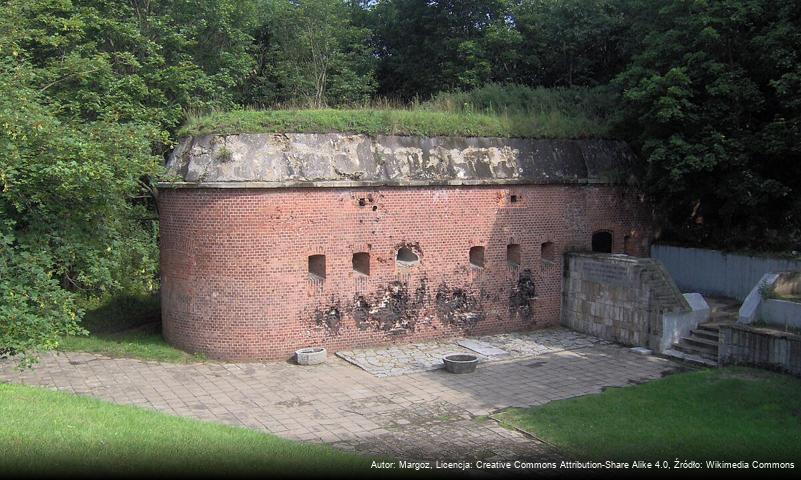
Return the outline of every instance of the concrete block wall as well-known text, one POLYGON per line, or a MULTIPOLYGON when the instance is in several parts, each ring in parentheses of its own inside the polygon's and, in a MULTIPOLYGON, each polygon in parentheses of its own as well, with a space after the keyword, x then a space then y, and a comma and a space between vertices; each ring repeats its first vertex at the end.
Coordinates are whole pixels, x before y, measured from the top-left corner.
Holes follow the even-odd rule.
POLYGON ((663 317, 665 313, 685 313, 691 310, 686 300, 665 273, 659 264, 650 259, 617 255, 574 253, 568 253, 566 257, 568 264, 565 270, 563 301, 561 322, 566 327, 625 345, 646 347, 662 351, 663 317))
POLYGON ((665 266, 679 287, 685 292, 698 292, 708 295, 716 295, 734 298, 743 301, 765 273, 801 270, 801 261, 791 259, 730 253, 714 250, 655 244, 651 250, 651 256, 661 261, 665 266))
MULTIPOLYGON (((562 252, 590 248, 593 231, 606 230, 613 234, 613 251, 647 255, 651 232, 644 207, 635 197, 610 186, 562 185, 477 185, 338 188, 202 188, 164 189, 160 191, 162 299, 162 317, 165 339, 181 348, 225 360, 285 359, 301 347, 324 346, 330 350, 426 340, 460 335, 498 333, 559 324, 562 286, 562 252), (308 273, 311 255, 325 255, 325 278, 308 273), (398 265, 395 255, 403 247, 419 254, 419 264, 398 265), (354 270, 352 260, 355 253, 368 253, 369 276, 354 270), (470 247, 483 247, 483 267, 470 265, 470 247), (506 257, 509 245, 520 245, 520 264, 512 266, 506 257), (543 259, 540 248, 552 241, 553 257, 543 259)), ((595 315, 617 308, 622 318, 637 316, 636 321, 652 321, 646 312, 597 304, 595 315)), ((627 331, 627 341, 640 342, 641 331, 627 331)))

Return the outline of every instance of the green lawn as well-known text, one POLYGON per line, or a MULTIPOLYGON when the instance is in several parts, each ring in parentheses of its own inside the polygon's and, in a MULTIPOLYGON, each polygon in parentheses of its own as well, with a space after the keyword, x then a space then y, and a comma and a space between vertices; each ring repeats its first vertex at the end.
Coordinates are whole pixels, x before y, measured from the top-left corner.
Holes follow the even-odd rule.
POLYGON ((112 357, 124 357, 165 362, 180 363, 187 363, 204 361, 205 357, 199 354, 191 354, 175 348, 168 344, 162 336, 159 324, 150 324, 119 332, 109 333, 91 333, 87 336, 74 336, 64 337, 60 342, 58 349, 64 351, 84 352, 101 354, 112 357))
POLYGON ((190 118, 177 135, 183 137, 191 135, 253 133, 271 132, 278 133, 302 132, 318 133, 339 132, 348 133, 435 136, 455 135, 464 136, 563 138, 605 137, 609 135, 609 125, 605 122, 582 114, 554 111, 523 113, 501 113, 449 112, 430 109, 343 109, 249 110, 219 112, 190 118))
POLYGON ((494 416, 501 422, 519 428, 580 456, 592 459, 649 459, 784 460, 801 461, 801 380, 787 375, 747 368, 723 368, 671 375, 659 380, 636 386, 609 389, 600 394, 553 402, 543 406, 526 409, 510 409, 494 416))
POLYGON ((73 336, 62 338, 57 349, 61 351, 72 351, 96 353, 114 357, 125 357, 176 363, 186 363, 206 360, 203 356, 190 354, 170 346, 162 337, 160 326, 160 304, 157 296, 124 296, 95 301, 84 306, 86 313, 82 324, 89 332, 89 336, 73 336))
POLYGON ((126 474, 171 473, 184 475, 224 473, 234 475, 238 473, 257 474, 326 474, 369 470, 370 460, 322 446, 298 443, 255 431, 175 417, 139 408, 117 405, 81 396, 18 385, 0 384, 0 471, 5 475, 17 473, 67 475, 71 473, 101 475, 105 473, 126 474))

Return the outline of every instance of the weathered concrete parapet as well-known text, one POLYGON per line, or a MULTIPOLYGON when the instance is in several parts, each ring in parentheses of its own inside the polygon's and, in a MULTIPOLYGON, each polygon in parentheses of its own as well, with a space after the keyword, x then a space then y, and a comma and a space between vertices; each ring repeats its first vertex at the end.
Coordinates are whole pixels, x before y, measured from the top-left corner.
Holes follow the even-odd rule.
POLYGON ((750 324, 755 322, 759 317, 760 308, 763 301, 762 291, 773 286, 780 275, 777 273, 766 273, 752 289, 743 302, 738 314, 738 323, 743 324, 750 324))
POLYGON ((662 315, 662 334, 656 351, 663 352, 671 348, 673 344, 678 343, 682 338, 690 335, 691 331, 697 327, 699 323, 703 323, 709 319, 711 310, 707 302, 700 293, 687 293, 683 294, 691 309, 686 312, 667 312, 662 315))
POLYGON ((272 187, 359 186, 392 185, 404 186, 423 185, 544 184, 617 183, 624 180, 634 157, 627 145, 621 141, 600 139, 560 140, 481 137, 432 137, 349 134, 312 134, 306 133, 211 135, 185 138, 174 150, 167 164, 172 180, 163 182, 161 187, 268 188, 272 187))
POLYGON ((766 273, 753 288, 741 306, 738 317, 738 323, 748 325, 760 320, 766 324, 778 327, 784 327, 801 328, 801 303, 794 301, 783 300, 779 298, 769 298, 774 295, 785 296, 797 296, 801 294, 801 272, 791 271, 792 272, 766 273))
POLYGON ((760 310, 760 320, 768 325, 781 328, 786 328, 801 329, 801 302, 776 299, 767 299, 762 304, 760 310))
MULTIPOLYGON (((680 292, 661 264, 654 259, 631 257, 626 255, 567 253, 566 258, 561 324, 573 329, 626 345, 647 347, 659 352, 664 351, 671 344, 674 337, 690 327, 692 323, 702 318, 703 308, 699 304, 697 309, 692 307, 685 296, 680 292), (698 316, 692 313, 698 309, 698 316)), ((697 300, 691 296, 689 300, 697 300)))

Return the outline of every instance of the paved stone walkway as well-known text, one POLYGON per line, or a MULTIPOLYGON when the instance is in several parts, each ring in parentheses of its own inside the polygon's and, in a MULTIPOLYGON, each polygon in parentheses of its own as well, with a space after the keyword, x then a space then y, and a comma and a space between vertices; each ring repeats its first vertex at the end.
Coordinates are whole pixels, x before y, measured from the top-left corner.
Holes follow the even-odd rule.
POLYGON ((509 361, 522 357, 531 356, 589 347, 595 345, 607 345, 611 343, 598 338, 563 328, 559 327, 527 332, 471 337, 472 343, 480 343, 505 351, 505 355, 492 356, 482 355, 473 350, 462 345, 462 341, 457 339, 354 350, 338 351, 336 355, 378 377, 394 376, 439 369, 444 367, 442 356, 454 353, 467 353, 477 355, 481 362, 509 361))
POLYGON ((515 361, 482 363, 474 374, 455 375, 439 370, 394 377, 378 378, 335 357, 326 364, 306 368, 288 363, 255 363, 227 364, 210 362, 184 365, 111 358, 85 353, 49 354, 34 369, 19 372, 12 361, 0 361, 0 380, 41 386, 96 397, 104 400, 159 410, 166 413, 262 430, 292 439, 327 443, 341 449, 411 460, 546 459, 560 455, 547 445, 481 417, 504 407, 544 404, 549 401, 598 392, 606 386, 619 386, 654 379, 676 365, 661 358, 638 355, 618 346, 597 344, 583 349, 550 352, 534 357, 521 357, 515 361))

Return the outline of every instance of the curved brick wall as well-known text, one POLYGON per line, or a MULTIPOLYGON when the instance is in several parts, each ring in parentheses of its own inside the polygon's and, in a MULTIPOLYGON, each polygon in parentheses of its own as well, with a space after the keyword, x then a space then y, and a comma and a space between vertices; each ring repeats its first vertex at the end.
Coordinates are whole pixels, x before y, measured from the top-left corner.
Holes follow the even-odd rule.
POLYGON ((288 359, 296 349, 318 344, 333 350, 401 341, 405 342, 467 334, 484 334, 526 329, 559 323, 563 251, 570 249, 590 249, 592 232, 605 229, 613 234, 613 251, 646 255, 650 234, 641 204, 632 196, 625 197, 612 186, 497 186, 240 189, 227 188, 161 189, 159 203, 161 222, 162 317, 165 339, 180 348, 224 360, 288 359), (397 250, 405 245, 420 253, 419 265, 397 266, 395 259, 397 250), (309 255, 325 255, 325 279, 309 276, 309 255), (353 271, 352 257, 357 252, 369 252, 369 277, 353 271), (484 246, 484 268, 477 268, 469 264, 469 251, 472 246, 484 246), (520 266, 508 264, 507 244, 520 244, 520 266), (555 262, 541 260, 540 245, 553 241, 555 262), (533 282, 536 298, 529 298, 533 282))

